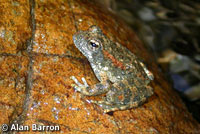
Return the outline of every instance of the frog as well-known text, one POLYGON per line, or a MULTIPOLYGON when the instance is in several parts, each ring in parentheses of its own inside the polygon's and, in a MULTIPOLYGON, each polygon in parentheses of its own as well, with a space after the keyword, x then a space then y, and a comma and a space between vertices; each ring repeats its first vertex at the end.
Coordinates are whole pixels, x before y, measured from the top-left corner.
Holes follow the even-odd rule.
POLYGON ((108 38, 98 26, 92 24, 87 30, 78 32, 73 35, 73 41, 76 47, 88 60, 93 71, 96 77, 99 81, 99 83, 90 86, 84 77, 81 78, 82 82, 81 84, 75 76, 70 77, 74 82, 76 84, 72 84, 72 87, 83 95, 86 96, 96 96, 100 95, 105 94, 101 99, 97 101, 93 100, 87 100, 91 103, 94 103, 102 108, 104 113, 107 113, 112 111, 125 110, 138 107, 142 105, 148 98, 154 94, 153 88, 149 84, 154 78, 153 74, 147 68, 143 62, 137 56, 124 46, 117 42, 115 42, 108 38))

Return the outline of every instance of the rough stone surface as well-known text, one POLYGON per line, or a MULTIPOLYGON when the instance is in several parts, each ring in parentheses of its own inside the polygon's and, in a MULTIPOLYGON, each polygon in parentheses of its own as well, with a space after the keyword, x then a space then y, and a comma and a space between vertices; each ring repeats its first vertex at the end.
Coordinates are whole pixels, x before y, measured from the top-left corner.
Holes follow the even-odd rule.
POLYGON ((59 125, 61 128, 61 132, 70 134, 79 133, 118 134, 130 133, 137 134, 141 133, 146 134, 173 134, 200 133, 200 126, 192 117, 180 99, 165 79, 154 61, 153 56, 148 53, 134 32, 133 32, 117 17, 96 4, 83 0, 61 0, 57 1, 51 0, 21 0, 15 1, 1 0, 0 5, 0 101, 0 124, 7 123, 7 124, 16 123, 30 126, 34 123, 42 125, 59 125), (117 111, 110 114, 102 114, 101 109, 97 106, 86 102, 88 98, 80 95, 80 93, 74 91, 70 85, 73 83, 69 76, 75 76, 79 79, 84 76, 90 85, 98 82, 94 75, 88 62, 75 46, 72 41, 73 34, 80 30, 86 30, 91 25, 98 25, 109 38, 122 44, 139 57, 141 57, 155 76, 155 80, 151 83, 155 93, 145 104, 137 108, 123 111, 117 111))

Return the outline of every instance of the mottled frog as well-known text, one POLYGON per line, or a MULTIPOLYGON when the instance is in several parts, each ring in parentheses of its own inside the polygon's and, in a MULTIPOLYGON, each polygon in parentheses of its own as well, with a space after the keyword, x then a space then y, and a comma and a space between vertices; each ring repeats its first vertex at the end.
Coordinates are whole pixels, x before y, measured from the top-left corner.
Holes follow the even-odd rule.
POLYGON ((89 100, 90 102, 95 103, 101 107, 105 113, 112 111, 129 109, 135 107, 137 107, 145 102, 145 100, 153 94, 153 90, 151 86, 149 86, 150 81, 154 79, 153 75, 146 67, 141 60, 137 57, 125 47, 118 43, 113 42, 109 38, 105 36, 100 28, 96 26, 92 26, 86 31, 81 31, 77 33, 73 36, 73 40, 75 45, 79 50, 88 60, 96 76, 100 82, 92 86, 89 86, 84 78, 82 78, 83 85, 74 76, 70 77, 72 78, 76 84, 72 84, 73 87, 82 94, 88 96, 94 96, 106 93, 106 96, 100 101, 89 100))

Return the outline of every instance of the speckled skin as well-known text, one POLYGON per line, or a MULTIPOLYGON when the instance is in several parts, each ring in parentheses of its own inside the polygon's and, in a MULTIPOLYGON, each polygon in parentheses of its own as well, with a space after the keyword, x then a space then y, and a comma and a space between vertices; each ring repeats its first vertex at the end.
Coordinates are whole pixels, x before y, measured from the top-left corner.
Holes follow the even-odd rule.
POLYGON ((74 76, 70 77, 75 81, 76 85, 72 85, 74 88, 83 94, 89 96, 93 96, 101 94, 106 93, 106 97, 101 100, 103 101, 95 101, 91 100, 91 102, 96 104, 102 107, 105 113, 108 112, 118 110, 125 110, 131 108, 136 107, 145 102, 145 100, 153 94, 153 89, 148 85, 151 80, 153 80, 153 75, 137 57, 131 52, 129 50, 118 43, 113 42, 104 35, 99 27, 95 26, 91 26, 87 31, 81 31, 73 36, 73 40, 75 45, 89 61, 94 72, 100 83, 92 86, 89 86, 84 78, 82 78, 83 84, 79 83, 79 82, 74 76))

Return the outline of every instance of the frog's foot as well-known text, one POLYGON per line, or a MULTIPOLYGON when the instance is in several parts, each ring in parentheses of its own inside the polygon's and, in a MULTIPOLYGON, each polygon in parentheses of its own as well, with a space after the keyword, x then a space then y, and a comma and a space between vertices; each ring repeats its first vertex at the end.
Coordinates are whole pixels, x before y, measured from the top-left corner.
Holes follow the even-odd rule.
POLYGON ((110 109, 112 109, 112 104, 110 102, 104 101, 98 101, 90 100, 91 103, 94 103, 101 107, 103 109, 103 113, 107 113, 111 111, 115 111, 110 109))
POLYGON ((129 109, 135 107, 139 106, 138 105, 138 103, 137 102, 133 102, 125 105, 121 104, 113 104, 107 101, 97 101, 91 100, 89 101, 98 105, 102 108, 104 113, 107 113, 113 111, 124 110, 129 109))
POLYGON ((144 64, 145 63, 140 62, 140 64, 143 68, 149 79, 152 80, 154 79, 154 77, 152 73, 153 72, 150 72, 144 64))
POLYGON ((82 78, 82 82, 85 84, 82 84, 77 80, 75 76, 71 76, 70 78, 77 84, 73 84, 70 86, 74 87, 74 89, 84 94, 88 94, 87 88, 89 87, 89 86, 86 81, 84 77, 82 78))
POLYGON ((113 104, 109 102, 104 100, 100 101, 90 100, 91 103, 94 103, 98 105, 104 104, 108 105, 112 105, 113 104))
POLYGON ((93 96, 105 93, 109 90, 110 84, 110 82, 109 81, 105 81, 105 83, 98 83, 92 86, 89 86, 86 81, 85 78, 82 78, 82 80, 83 84, 82 84, 77 80, 75 76, 71 76, 70 78, 77 84, 73 84, 70 86, 74 87, 74 89, 78 91, 84 95, 91 96, 93 96))
POLYGON ((107 113, 113 111, 119 110, 119 108, 117 107, 115 107, 117 106, 107 101, 101 100, 103 101, 98 101, 90 100, 91 103, 95 103, 96 104, 102 108, 104 113, 107 113))

